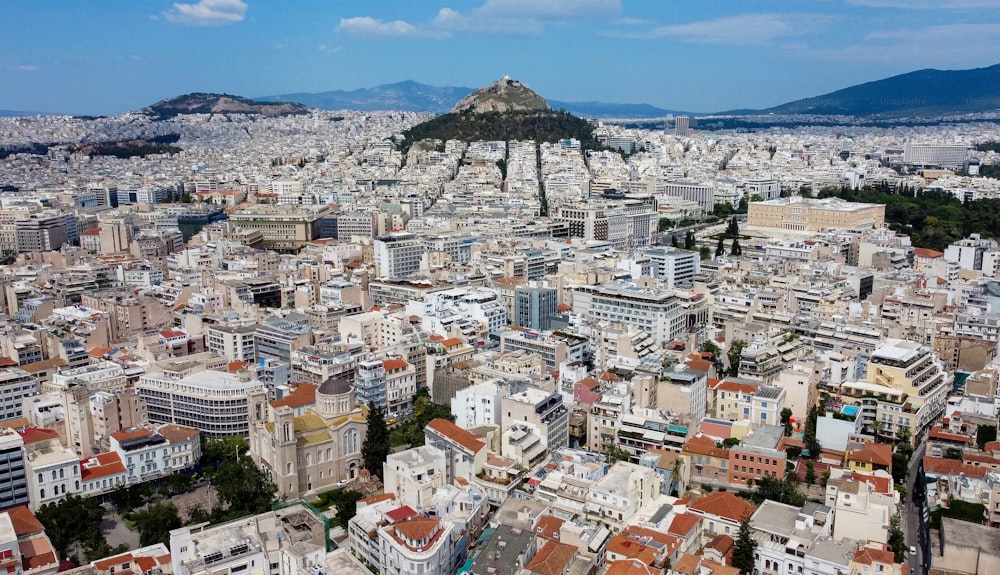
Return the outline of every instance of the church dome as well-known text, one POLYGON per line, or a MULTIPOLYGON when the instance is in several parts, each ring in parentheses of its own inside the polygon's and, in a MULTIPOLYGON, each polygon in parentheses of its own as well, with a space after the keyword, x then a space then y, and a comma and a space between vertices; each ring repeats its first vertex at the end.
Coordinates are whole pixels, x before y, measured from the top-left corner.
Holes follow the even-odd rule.
POLYGON ((318 388, 317 393, 321 395, 326 395, 330 396, 343 395, 351 392, 353 386, 346 379, 338 377, 333 377, 323 382, 318 388))

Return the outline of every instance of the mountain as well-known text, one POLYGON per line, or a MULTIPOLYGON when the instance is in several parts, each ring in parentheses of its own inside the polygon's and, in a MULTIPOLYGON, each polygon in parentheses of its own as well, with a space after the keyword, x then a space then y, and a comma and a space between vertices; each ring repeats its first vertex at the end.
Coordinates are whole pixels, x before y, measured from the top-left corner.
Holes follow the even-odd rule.
POLYGON ((448 111, 454 103, 472 92, 473 88, 432 86, 409 80, 396 83, 347 91, 339 90, 316 93, 297 93, 259 98, 256 100, 265 102, 280 101, 297 102, 315 108, 326 110, 341 110, 346 109, 366 111, 389 110, 442 113, 448 111))
POLYGON ((593 134, 594 127, 587 120, 574 116, 563 110, 553 111, 543 98, 519 82, 506 77, 488 87, 478 90, 461 99, 450 112, 435 117, 404 131, 403 148, 408 148, 417 142, 428 140, 446 141, 452 139, 465 141, 486 140, 534 140, 540 142, 551 142, 571 138, 578 139, 586 150, 597 146, 593 134))
POLYGON ((564 109, 569 112, 580 116, 596 118, 662 118, 668 114, 681 115, 690 115, 689 113, 664 109, 648 104, 631 104, 609 103, 593 101, 571 102, 566 102, 550 100, 550 104, 553 109, 564 109))
POLYGON ((38 114, 37 112, 21 111, 0 109, 0 117, 17 117, 34 116, 38 114))
MULTIPOLYGON (((456 102, 475 91, 472 87, 433 86, 410 80, 401 82, 347 91, 339 90, 316 93, 295 93, 261 97, 254 100, 265 102, 297 102, 310 107, 326 110, 341 110, 346 109, 366 111, 385 110, 444 113, 450 111, 456 102)), ((648 104, 624 104, 589 101, 577 102, 554 101, 550 100, 549 104, 552 109, 563 109, 573 114, 586 117, 647 118, 661 117, 671 113, 681 115, 686 113, 662 109, 648 104)))
POLYGON ((819 96, 795 101, 756 112, 744 110, 729 112, 733 114, 745 114, 749 113, 776 114, 852 115, 857 116, 882 115, 899 116, 912 115, 985 112, 1000 109, 1000 63, 989 67, 965 70, 946 70, 924 69, 857 85, 819 96))
POLYGON ((258 114, 270 117, 307 114, 308 108, 299 103, 279 102, 258 102, 242 97, 225 94, 192 93, 163 100, 147 108, 142 111, 158 119, 167 119, 186 114, 258 114))
POLYGON ((487 87, 479 89, 465 97, 456 104, 451 111, 456 114, 466 112, 476 114, 494 112, 549 111, 550 107, 546 100, 533 91, 525 84, 506 76, 487 87))

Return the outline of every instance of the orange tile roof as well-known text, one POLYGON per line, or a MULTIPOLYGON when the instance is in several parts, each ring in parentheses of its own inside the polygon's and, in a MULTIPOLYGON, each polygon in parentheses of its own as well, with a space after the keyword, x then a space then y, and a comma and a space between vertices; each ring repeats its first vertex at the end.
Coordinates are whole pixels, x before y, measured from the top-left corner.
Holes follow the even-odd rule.
POLYGON ((695 529, 701 520, 699 516, 692 514, 682 514, 675 517, 668 528, 667 533, 681 537, 686 537, 694 529, 695 529))
POLYGON ((60 438, 57 432, 53 430, 34 427, 30 427, 20 433, 24 444, 26 445, 60 438))
POLYGON ((913 247, 913 252, 916 257, 925 258, 935 258, 942 257, 944 254, 941 252, 927 248, 913 247))
POLYGON ((644 564, 638 561, 628 560, 618 560, 609 563, 604 575, 661 575, 662 570, 644 564))
POLYGON ((248 364, 247 362, 239 361, 235 361, 227 363, 227 372, 231 373, 235 373, 240 371, 246 368, 248 364))
POLYGON ((729 454, 728 450, 717 446, 714 440, 706 436, 695 436, 688 440, 684 445, 682 449, 683 452, 712 456, 717 458, 728 459, 729 454))
POLYGON ((757 392, 760 387, 754 384, 737 382, 729 380, 721 380, 715 387, 716 390, 736 392, 747 394, 752 394, 757 392))
POLYGON ((152 435, 152 432, 143 428, 134 429, 119 431, 111 433, 110 436, 120 442, 123 441, 152 435))
POLYGON ((895 563, 894 553, 885 549, 876 549, 865 546, 856 551, 853 557, 853 561, 859 563, 866 565, 871 565, 875 563, 881 563, 891 565, 895 563))
POLYGON ((427 428, 432 430, 470 451, 476 453, 485 448, 485 444, 470 432, 445 419, 440 418, 436 418, 429 423, 427 428))
POLYGON ((723 534, 719 534, 710 540, 705 546, 706 549, 713 549, 725 557, 734 549, 735 541, 729 535, 723 534))
POLYGON ((195 428, 174 424, 164 424, 157 429, 157 432, 171 444, 178 444, 190 441, 200 436, 200 431, 195 428))
POLYGON ((959 460, 929 456, 925 456, 923 460, 924 469, 926 473, 932 473, 938 475, 958 475, 962 473, 969 477, 982 478, 989 471, 988 467, 969 465, 959 460))
POLYGON ((386 371, 393 371, 397 370, 404 369, 410 365, 407 362, 401 359, 390 359, 386 360, 383 360, 383 366, 386 371))
POLYGON ((113 451, 108 453, 99 454, 81 462, 81 481, 87 481, 101 478, 116 474, 122 474, 126 473, 126 469, 119 455, 113 451))
POLYGON ((316 396, 317 386, 302 382, 296 385, 295 389, 288 395, 280 399, 271 401, 270 405, 275 408, 280 407, 298 408, 316 404, 316 396))
POLYGON ((43 567, 43 566, 54 565, 58 563, 53 547, 46 537, 36 536, 29 539, 19 541, 18 545, 22 560, 22 568, 26 571, 43 567))
POLYGON ((94 567, 99 571, 108 571, 112 566, 116 567, 126 562, 132 561, 135 557, 130 553, 126 553, 124 554, 110 557, 94 562, 94 567))
POLYGON ((648 538, 669 547, 679 544, 679 540, 672 535, 663 533, 655 530, 639 526, 632 525, 627 527, 622 533, 633 538, 648 538))
POLYGON ((659 554, 656 548, 646 545, 637 540, 622 534, 614 535, 608 543, 606 549, 607 553, 613 553, 629 559, 637 560, 648 565, 652 565, 658 558, 659 554))
POLYGON ((707 515, 714 515, 738 523, 754 511, 754 506, 729 492, 716 492, 697 500, 689 506, 689 510, 707 515))
POLYGON ((847 457, 847 461, 863 462, 881 466, 892 466, 892 450, 890 444, 879 444, 868 442, 862 449, 850 452, 847 457))
POLYGON ((711 571, 711 575, 739 575, 740 571, 738 568, 727 565, 724 565, 704 558, 701 564, 702 568, 711 571))
POLYGON ((458 338, 449 338, 442 341, 441 344, 445 347, 451 347, 461 345, 462 341, 458 338))
MULTIPOLYGON (((405 521, 394 523, 390 528, 395 534, 399 538, 407 539, 413 541, 417 541, 431 540, 440 535, 439 525, 441 520, 439 517, 426 517, 418 516, 405 521)), ((430 541, 428 541, 428 546, 430 546, 430 541)))
POLYGON ((525 567, 528 571, 541 575, 561 575, 573 559, 577 552, 577 546, 566 544, 548 540, 525 567))
POLYGON ((679 559, 673 570, 676 572, 682 573, 686 575, 694 575, 696 572, 702 560, 703 557, 685 553, 679 559))
POLYGON ((383 493, 359 500, 359 503, 363 503, 367 505, 372 505, 384 501, 395 500, 395 494, 391 493, 383 493))
POLYGON ((103 357, 109 353, 114 349, 111 347, 103 346, 99 346, 90 349, 88 353, 92 357, 103 357))
POLYGON ((16 535, 20 538, 32 534, 44 532, 44 526, 30 510, 24 504, 7 510, 6 511, 10 518, 16 535))
POLYGON ((555 516, 546 514, 539 517, 536 529, 536 533, 543 538, 550 539, 558 538, 563 524, 564 524, 564 520, 555 516))
POLYGON ((969 437, 964 435, 956 434, 945 431, 939 427, 932 427, 929 433, 930 439, 941 439, 949 441, 965 443, 971 445, 973 440, 969 437))

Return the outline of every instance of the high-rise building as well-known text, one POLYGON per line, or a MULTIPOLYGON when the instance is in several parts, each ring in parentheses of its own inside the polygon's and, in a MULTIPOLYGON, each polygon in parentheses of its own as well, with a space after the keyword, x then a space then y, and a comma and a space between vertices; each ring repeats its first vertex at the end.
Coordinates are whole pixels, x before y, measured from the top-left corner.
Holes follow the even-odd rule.
POLYGON ((537 286, 522 286, 515 287, 514 318, 514 325, 534 330, 551 330, 552 316, 558 312, 558 293, 556 289, 537 286))
POLYGON ((681 336, 686 329, 686 318, 677 297, 668 291, 651 288, 642 288, 618 282, 605 284, 601 286, 584 286, 573 292, 573 307, 576 314, 594 321, 611 321, 635 326, 652 335, 657 345, 662 345, 681 336))
POLYGON ((386 278, 403 278, 420 271, 421 258, 425 250, 425 242, 415 234, 407 232, 399 232, 380 236, 374 240, 374 255, 376 267, 376 276, 386 278))
POLYGON ((13 429, 0 429, 0 509, 7 509, 29 503, 29 497, 24 458, 24 442, 19 433, 13 429))
POLYGON ((70 232, 67 227, 67 219, 65 214, 53 212, 42 214, 31 214, 28 219, 15 221, 17 234, 18 252, 23 253, 42 252, 59 250, 65 243, 70 243, 70 232))
POLYGON ((674 132, 676 136, 684 137, 689 134, 691 126, 691 118, 687 116, 676 116, 674 123, 674 132))
POLYGON ((664 285, 669 288, 690 287, 699 270, 700 256, 698 252, 674 248, 654 248, 644 252, 650 259, 652 268, 651 273, 652 277, 664 281, 664 285))
POLYGON ((907 143, 904 148, 903 162, 907 164, 927 166, 938 166, 946 168, 960 168, 964 166, 968 153, 968 146, 961 144, 927 144, 907 143))

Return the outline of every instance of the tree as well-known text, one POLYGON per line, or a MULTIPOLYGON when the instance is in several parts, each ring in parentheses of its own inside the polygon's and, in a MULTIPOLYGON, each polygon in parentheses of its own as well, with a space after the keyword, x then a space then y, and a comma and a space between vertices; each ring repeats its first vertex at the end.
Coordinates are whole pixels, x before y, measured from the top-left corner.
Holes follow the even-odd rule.
POLYGON ((986 443, 996 441, 997 437, 997 425, 978 425, 976 439, 977 445, 980 450, 985 450, 986 443))
POLYGON ((737 220, 735 216, 732 216, 729 221, 727 226, 726 235, 731 238, 736 239, 739 237, 739 225, 737 220))
POLYGON ((724 238, 721 235, 718 240, 717 245, 715 252, 715 257, 718 258, 724 256, 725 254, 724 238))
POLYGON ((694 231, 690 230, 685 234, 685 250, 693 250, 695 246, 695 236, 694 231))
POLYGON ((223 462, 219 467, 212 481, 221 505, 218 511, 228 520, 248 515, 262 513, 270 510, 275 500, 277 488, 270 478, 261 471, 249 457, 242 457, 236 460, 223 462))
POLYGON ((732 243, 730 249, 730 254, 737 257, 741 256, 742 250, 741 246, 739 242, 738 238, 733 238, 732 243))
POLYGON ((71 494, 56 503, 49 503, 40 507, 35 514, 44 527, 58 557, 65 557, 71 545, 78 543, 84 548, 84 552, 89 556, 88 549, 96 553, 105 550, 108 546, 100 529, 105 510, 97 498, 85 498, 71 494))
POLYGON ((728 375, 734 377, 738 375, 739 371, 739 366, 742 352, 746 346, 746 342, 742 340, 734 340, 727 351, 728 375))
POLYGON ((732 560, 732 566, 739 569, 740 575, 753 575, 755 568, 755 554, 756 542, 753 537, 753 530, 750 521, 750 516, 749 514, 742 520, 735 543, 732 560))
POLYGON ((176 507, 168 501, 160 501, 146 510, 133 513, 132 518, 135 528, 140 533, 140 545, 145 546, 160 543, 169 544, 171 530, 181 527, 182 523, 176 507))
POLYGON ((678 243, 676 235, 671 235, 671 247, 675 248, 679 248, 678 243))
POLYGON ((821 486, 825 489, 831 476, 831 472, 830 469, 826 469, 828 470, 825 470, 821 478, 821 486))
POLYGON ((628 462, 632 455, 627 451, 611 443, 605 444, 605 453, 607 462, 609 465, 613 465, 617 462, 622 461, 628 462))
POLYGON ((963 452, 960 448, 949 447, 945 449, 943 456, 944 458, 949 459, 962 460, 963 452))
POLYGON ((365 467, 370 473, 381 477, 383 464, 386 460, 390 449, 388 428, 384 418, 384 413, 381 407, 371 404, 368 409, 367 422, 367 432, 362 447, 362 456, 365 467))
POLYGON ((812 460, 806 460, 806 474, 805 479, 807 484, 811 486, 815 484, 816 478, 815 468, 814 464, 812 460))
POLYGON ((793 413, 791 409, 787 407, 782 409, 780 415, 781 419, 781 423, 784 427, 784 435, 787 437, 792 435, 793 428, 791 422, 791 417, 793 413))
POLYGON ((818 410, 816 406, 812 406, 808 412, 803 437, 804 448, 809 451, 809 455, 810 459, 814 459, 818 457, 821 449, 821 446, 816 436, 816 430, 818 418, 818 410))
POLYGON ((793 473, 786 473, 784 477, 780 479, 775 477, 761 477, 756 482, 756 487, 753 493, 753 499, 758 502, 769 500, 800 507, 804 504, 806 499, 804 494, 799 490, 793 473))
POLYGON ((887 544, 894 553, 896 563, 902 563, 906 560, 905 537, 902 528, 902 519, 900 513, 895 513, 890 520, 890 525, 887 544))
POLYGON ((711 259, 711 249, 706 246, 701 246, 699 249, 699 256, 701 261, 703 261, 711 259))
POLYGON ((666 218, 660 218, 658 222, 658 232, 664 232, 668 230, 673 227, 673 223, 670 219, 666 218))
POLYGON ((349 520, 355 516, 357 511, 357 501, 363 498, 363 494, 357 491, 348 489, 338 489, 323 494, 323 499, 330 502, 332 507, 336 510, 335 522, 342 527, 346 528, 349 520))

